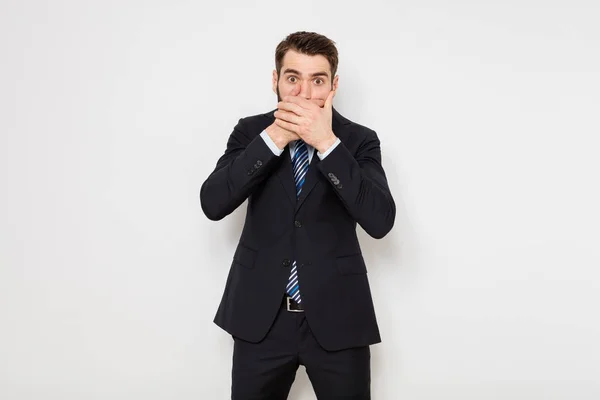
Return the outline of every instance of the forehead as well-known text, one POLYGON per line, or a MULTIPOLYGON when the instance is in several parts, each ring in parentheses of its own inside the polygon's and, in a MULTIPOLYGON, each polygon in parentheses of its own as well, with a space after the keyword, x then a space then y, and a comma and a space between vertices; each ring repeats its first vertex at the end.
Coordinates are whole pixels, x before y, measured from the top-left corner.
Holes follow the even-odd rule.
POLYGON ((285 69, 294 69, 304 75, 309 75, 318 72, 327 72, 329 76, 331 74, 329 61, 322 55, 308 55, 299 53, 293 50, 288 50, 283 58, 282 63, 281 73, 285 73, 285 69))

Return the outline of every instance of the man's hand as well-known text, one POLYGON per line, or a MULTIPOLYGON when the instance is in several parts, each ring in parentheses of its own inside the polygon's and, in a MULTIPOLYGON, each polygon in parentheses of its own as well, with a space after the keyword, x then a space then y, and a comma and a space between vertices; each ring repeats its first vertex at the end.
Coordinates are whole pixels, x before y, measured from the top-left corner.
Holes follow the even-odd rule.
POLYGON ((288 96, 284 97, 282 102, 278 103, 278 109, 275 113, 275 124, 289 132, 293 132, 308 144, 312 146, 322 154, 333 145, 337 138, 332 129, 332 101, 336 91, 332 90, 329 94, 322 108, 310 101, 298 96, 288 96))
POLYGON ((272 140, 279 149, 283 149, 289 142, 300 139, 299 137, 295 132, 287 130, 279 126, 276 121, 264 130, 267 132, 267 133, 272 140))

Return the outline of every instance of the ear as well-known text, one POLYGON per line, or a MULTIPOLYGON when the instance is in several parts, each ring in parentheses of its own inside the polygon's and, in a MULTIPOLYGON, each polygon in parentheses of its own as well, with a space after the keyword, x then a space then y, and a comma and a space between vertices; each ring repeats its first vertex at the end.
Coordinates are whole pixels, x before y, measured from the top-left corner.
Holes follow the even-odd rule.
POLYGON ((277 94, 277 84, 278 78, 277 71, 275 70, 273 70, 272 77, 272 89, 275 94, 277 94))
POLYGON ((338 87, 339 77, 339 75, 336 75, 334 78, 333 82, 333 86, 332 90, 337 91, 338 87))

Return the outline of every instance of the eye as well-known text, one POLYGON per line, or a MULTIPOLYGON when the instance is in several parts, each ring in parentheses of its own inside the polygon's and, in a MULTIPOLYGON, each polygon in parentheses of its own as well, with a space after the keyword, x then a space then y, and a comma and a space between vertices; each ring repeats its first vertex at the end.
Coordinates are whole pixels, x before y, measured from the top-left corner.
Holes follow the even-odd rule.
POLYGON ((289 82, 292 83, 296 83, 296 77, 292 76, 289 76, 288 79, 289 82))
POLYGON ((315 78, 315 83, 318 85, 320 85, 324 83, 323 79, 319 78, 317 78, 316 80, 315 78))

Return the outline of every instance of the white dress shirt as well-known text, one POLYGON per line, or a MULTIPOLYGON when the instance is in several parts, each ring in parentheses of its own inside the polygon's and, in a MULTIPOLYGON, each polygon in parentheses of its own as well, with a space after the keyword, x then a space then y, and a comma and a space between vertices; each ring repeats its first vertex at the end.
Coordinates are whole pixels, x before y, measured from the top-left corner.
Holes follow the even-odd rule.
MULTIPOLYGON (((272 151, 275 155, 280 156, 284 150, 278 148, 265 130, 263 130, 260 135, 268 146, 272 151)), ((322 161, 328 155, 337 147, 340 142, 340 138, 337 138, 333 145, 326 151, 322 154, 317 151, 317 155, 322 161)), ((293 161, 296 148, 297 141, 293 141, 289 143, 290 155, 293 161)), ((311 161, 315 150, 310 144, 306 144, 308 152, 309 164, 311 161)))

